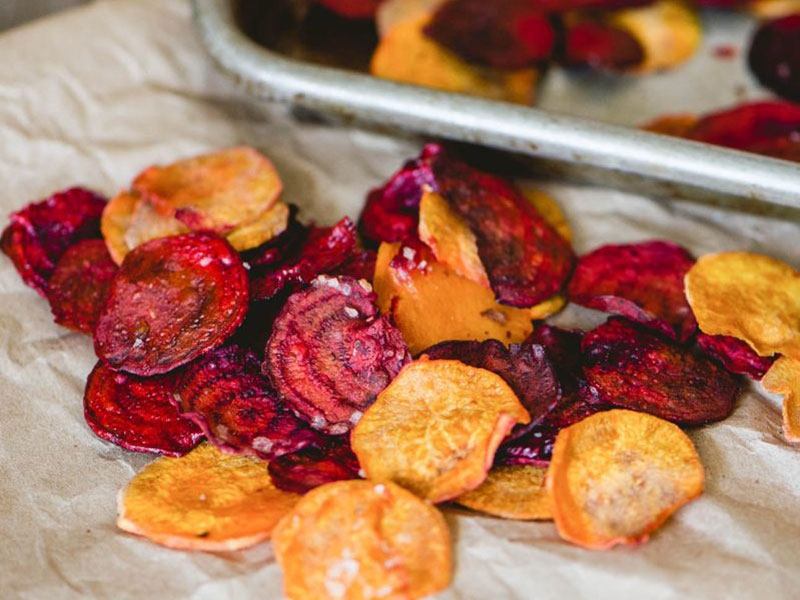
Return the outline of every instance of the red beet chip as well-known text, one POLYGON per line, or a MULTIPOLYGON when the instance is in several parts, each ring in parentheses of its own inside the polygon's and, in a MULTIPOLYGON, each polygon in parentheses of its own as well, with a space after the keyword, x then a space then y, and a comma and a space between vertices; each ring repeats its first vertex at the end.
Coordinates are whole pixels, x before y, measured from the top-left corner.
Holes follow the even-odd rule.
POLYGON ((210 352, 186 367, 175 388, 174 399, 183 414, 198 425, 210 441, 226 452, 252 454, 268 460, 299 450, 312 443, 317 442, 320 436, 286 407, 260 369, 260 361, 253 352, 236 346, 227 346, 210 352))
POLYGON ((99 361, 88 377, 84 398, 84 413, 87 424, 98 437, 131 451, 156 453, 171 456, 183 456, 203 439, 202 430, 194 423, 181 415, 171 401, 176 377, 171 374, 148 378, 142 378, 114 370, 99 361))
POLYGON ((377 9, 382 0, 317 0, 315 1, 332 11, 346 18, 359 19, 365 19, 374 17, 377 9))
POLYGON ((774 101, 776 102, 761 102, 746 104, 708 115, 699 120, 686 135, 691 139, 741 150, 756 150, 762 146, 769 146, 797 136, 800 131, 800 105, 787 102, 774 101))
POLYGON ((532 423, 540 423, 559 401, 561 396, 561 390, 555 374, 545 355, 545 349, 541 346, 527 343, 523 344, 513 344, 507 348, 499 340, 491 339, 482 342, 474 341, 448 341, 437 344, 422 352, 432 359, 456 359, 467 365, 492 371, 501 377, 517 395, 520 401, 530 414, 532 423))
POLYGON ((535 3, 528 0, 452 0, 439 7, 426 29, 425 33, 469 62, 502 69, 514 69, 545 61, 550 57, 555 40, 555 32, 548 16, 535 3))
POLYGON ((272 298, 285 288, 289 286, 295 287, 309 283, 317 275, 329 273, 344 264, 354 256, 357 242, 354 224, 346 217, 330 228, 312 228, 304 242, 295 254, 265 270, 255 269, 251 276, 250 292, 253 300, 264 300, 272 298))
POLYGON ((372 282, 374 276, 377 258, 377 253, 370 249, 358 251, 347 261, 335 269, 334 274, 338 276, 341 275, 355 278, 356 279, 363 279, 372 282))
POLYGON ((328 443, 321 446, 310 446, 298 452, 282 456, 269 462, 268 470, 275 487, 293 493, 304 494, 314 488, 332 482, 359 478, 359 463, 349 444, 349 435, 330 437, 328 443))
POLYGON ((111 286, 112 281, 118 270, 102 239, 91 239, 81 241, 68 249, 60 259, 50 279, 48 289, 48 299, 54 316, 55 322, 65 327, 91 335, 94 331, 101 312, 106 302, 111 286))
POLYGON ((70 246, 83 239, 100 237, 100 219, 106 200, 102 197, 86 189, 76 187, 59 192, 42 201, 30 204, 23 209, 10 215, 10 223, 5 229, 0 240, 0 248, 12 261, 25 283, 35 289, 43 296, 47 297, 47 284, 59 259, 70 246))
POLYGON ((239 256, 225 240, 213 234, 191 233, 152 240, 137 247, 126 256, 112 285, 108 300, 98 322, 94 337, 95 353, 110 366, 138 375, 148 376, 167 372, 222 344, 242 322, 248 307, 248 276, 239 256))
POLYGON ((649 330, 620 318, 612 318, 584 336, 582 346, 585 379, 597 395, 599 402, 648 413, 680 425, 697 425, 722 420, 730 414, 740 387, 738 379, 713 360, 668 340, 649 330))
POLYGON ((560 62, 567 67, 587 67, 604 70, 621 70, 643 64, 645 57, 644 50, 638 40, 625 30, 614 27, 606 23, 591 21, 582 21, 566 27, 565 40, 563 47, 563 56, 559 57, 560 62))
POLYGON ((537 322, 531 335, 526 339, 525 343, 541 345, 556 374, 563 393, 570 394, 577 389, 577 383, 582 371, 580 350, 583 332, 579 330, 568 330, 553 326, 543 322, 537 322))
POLYGON ((777 357, 773 356, 766 357, 760 356, 745 342, 734 337, 717 335, 712 336, 699 332, 696 339, 697 344, 705 353, 721 362, 729 372, 736 374, 743 374, 759 382, 775 361, 777 357))
POLYGON ((569 300, 580 305, 625 317, 653 328, 674 339, 687 340, 696 330, 697 324, 684 293, 684 276, 694 263, 694 258, 683 248, 673 243, 661 241, 651 241, 625 245, 609 245, 601 247, 580 258, 567 288, 569 300))
POLYGON ((800 12, 763 23, 754 35, 750 48, 748 58, 750 69, 760 83, 780 96, 800 103, 800 12))
POLYGON ((320 276, 308 287, 290 296, 273 326, 273 331, 266 348, 263 369, 270 377, 279 394, 297 414, 307 420, 314 428, 329 434, 340 434, 350 430, 379 394, 411 359, 400 332, 390 324, 387 318, 378 314, 375 295, 368 284, 352 278, 320 276))

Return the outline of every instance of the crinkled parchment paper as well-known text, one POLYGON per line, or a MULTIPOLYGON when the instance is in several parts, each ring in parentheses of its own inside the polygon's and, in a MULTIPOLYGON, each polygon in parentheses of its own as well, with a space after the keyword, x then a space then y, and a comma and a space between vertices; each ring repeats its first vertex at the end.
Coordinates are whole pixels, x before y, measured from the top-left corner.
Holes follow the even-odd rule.
MULTIPOLYGON (((365 193, 418 151, 420 144, 356 130, 294 121, 285 107, 258 107, 215 72, 191 30, 188 4, 181 0, 109 0, 0 35, 0 210, 4 215, 57 189, 83 183, 111 195, 147 165, 234 144, 253 144, 271 156, 286 179, 286 199, 301 205, 306 215, 331 223, 342 211, 354 217, 365 193)), ((83 422, 82 395, 85 378, 94 362, 90 339, 53 325, 47 303, 22 284, 8 259, 0 260, 0 598, 157 598, 161 599, 280 598, 281 576, 268 543, 248 551, 220 555, 171 551, 115 530, 116 491, 151 457, 123 451, 94 437, 83 422)), ((733 416, 723 423, 691 431, 709 475, 704 497, 679 512, 645 547, 591 553, 560 541, 550 523, 518 523, 448 511, 456 546, 455 580, 443 599, 793 598, 800 592, 800 450, 783 442, 778 400, 758 394, 757 386, 743 397, 733 416)), ((674 240, 698 253, 737 248, 766 252, 800 266, 800 226, 585 187, 548 184, 570 217, 579 253, 604 243, 659 237, 674 240)), ((564 322, 586 316, 572 311, 559 318, 564 322)))

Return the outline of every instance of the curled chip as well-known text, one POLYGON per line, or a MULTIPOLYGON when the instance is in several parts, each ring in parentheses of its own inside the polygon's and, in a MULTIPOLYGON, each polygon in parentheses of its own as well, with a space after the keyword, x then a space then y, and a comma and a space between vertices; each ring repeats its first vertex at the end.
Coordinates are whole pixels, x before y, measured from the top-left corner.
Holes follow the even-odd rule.
POLYGON ((359 478, 359 463, 350 446, 348 434, 340 436, 332 436, 324 443, 320 445, 310 446, 292 454, 286 454, 269 462, 269 472, 275 486, 283 490, 302 494, 327 483, 359 478))
POLYGON ((682 425, 697 425, 721 420, 729 416, 740 388, 739 380, 716 362, 623 319, 611 318, 604 324, 587 333, 582 340, 583 371, 587 382, 596 393, 600 403, 642 411, 682 425))
POLYGON ((343 481, 322 486, 305 495, 293 510, 282 519, 273 532, 273 545, 276 557, 284 572, 284 588, 286 595, 294 600, 310 600, 341 598, 376 599, 380 598, 417 599, 442 590, 448 586, 452 575, 451 541, 445 520, 438 510, 397 485, 364 481, 343 481))
POLYGON ((701 333, 696 336, 696 344, 707 354, 721 362, 729 372, 737 374, 744 374, 755 380, 760 380, 776 360, 775 356, 763 357, 758 355, 744 342, 736 338, 728 336, 712 336, 701 333))
POLYGON ((725 252, 701 257, 687 274, 685 280, 687 297, 701 329, 705 334, 732 336, 745 341, 761 356, 769 356, 778 353, 800 358, 800 274, 789 265, 767 256, 744 252, 725 252))
POLYGON ((260 369, 260 362, 254 353, 236 346, 227 346, 209 352, 196 361, 188 365, 180 377, 173 394, 178 406, 186 417, 196 422, 211 442, 226 452, 253 454, 268 460, 296 451, 318 441, 320 436, 286 407, 260 369))
POLYGON ((418 243, 413 245, 383 244, 379 248, 375 271, 374 285, 382 312, 389 314, 414 355, 437 343, 450 340, 483 340, 494 338, 506 343, 521 343, 532 331, 531 317, 528 310, 502 305, 496 301, 493 292, 466 278, 459 276, 444 265, 438 263, 428 248, 418 243))
POLYGON ((122 530, 145 537, 156 543, 170 548, 214 552, 237 550, 252 546, 269 538, 277 522, 294 507, 301 497, 276 489, 271 483, 265 463, 252 457, 225 455, 210 444, 203 444, 182 458, 161 458, 148 465, 129 482, 119 495, 117 525, 122 530))
POLYGON ((561 390, 555 374, 545 355, 545 351, 542 346, 531 344, 512 345, 507 347, 497 340, 491 339, 483 342, 469 341, 457 341, 443 342, 425 350, 423 354, 434 360, 443 359, 457 360, 467 365, 492 371, 501 377, 515 393, 522 404, 529 413, 531 423, 539 423, 556 405, 561 397, 561 390))
POLYGON ((612 410, 591 416, 561 431, 556 441, 547 477, 547 488, 552 498, 554 519, 559 534, 563 539, 590 549, 606 549, 618 544, 636 544, 644 542, 675 511, 702 493, 704 482, 704 470, 692 442, 677 426, 647 414, 624 410, 612 410))
POLYGON ((423 358, 406 366, 400 374, 378 397, 375 403, 368 409, 351 434, 351 444, 368 479, 380 481, 394 481, 433 503, 452 499, 480 485, 491 467, 496 449, 515 424, 528 422, 530 417, 509 386, 496 374, 452 360, 428 360, 423 358))
POLYGON ((170 374, 149 378, 141 378, 115 371, 99 361, 88 377, 84 397, 84 413, 87 424, 97 436, 128 450, 140 452, 150 452, 174 456, 181 456, 196 446, 203 436, 202 430, 194 423, 181 415, 170 400, 175 386, 175 376, 170 374))
POLYGON ((800 442, 800 360, 788 357, 780 357, 767 372, 762 380, 762 384, 767 391, 784 395, 783 410, 783 421, 784 435, 789 441, 800 442))
POLYGON ((484 482, 477 488, 458 497, 455 501, 465 507, 499 517, 518 520, 552 520, 552 502, 545 486, 546 467, 529 465, 494 467, 484 482))
POLYGON ((59 260, 49 282, 48 289, 48 298, 56 323, 74 330, 89 334, 93 333, 101 311, 106 302, 112 281, 118 270, 117 266, 111 258, 103 240, 99 239, 82 240, 69 248, 59 260))
POLYGON ((684 294, 684 276, 694 263, 693 257, 683 248, 673 243, 662 241, 651 241, 632 244, 603 246, 580 258, 567 288, 570 301, 583 306, 623 316, 653 328, 669 336, 684 341, 693 335, 697 326, 694 316, 684 294))
POLYGON ((401 82, 521 104, 531 104, 534 100, 538 74, 534 68, 504 70, 470 64, 437 42, 427 37, 423 31, 430 21, 430 14, 423 14, 395 24, 381 39, 372 57, 369 71, 375 76, 401 82))
POLYGON ((174 216, 192 230, 210 230, 223 235, 240 225, 254 221, 277 202, 282 190, 282 183, 276 170, 269 160, 252 148, 238 147, 215 153, 182 160, 164 167, 154 165, 141 173, 133 180, 132 189, 164 215, 174 216))
POLYGON ((279 394, 297 414, 308 421, 314 428, 329 434, 339 434, 349 431, 375 399, 410 359, 407 347, 400 334, 384 316, 379 315, 371 287, 365 282, 346 277, 320 276, 307 288, 290 296, 273 326, 273 331, 266 348, 263 370, 269 375, 279 394))
POLYGON ((43 296, 47 296, 48 282, 59 259, 69 247, 80 240, 99 237, 100 216, 106 203, 105 199, 91 191, 76 187, 59 192, 42 201, 30 204, 21 210, 10 215, 10 223, 4 230, 0 239, 0 249, 10 258, 24 282, 43 296))
POLYGON ((248 286, 247 273, 237 253, 223 239, 211 234, 193 233, 153 240, 139 246, 126 256, 113 282, 106 306, 101 314, 94 336, 95 350, 98 356, 114 368, 145 376, 167 372, 222 344, 243 321, 248 305, 248 286))

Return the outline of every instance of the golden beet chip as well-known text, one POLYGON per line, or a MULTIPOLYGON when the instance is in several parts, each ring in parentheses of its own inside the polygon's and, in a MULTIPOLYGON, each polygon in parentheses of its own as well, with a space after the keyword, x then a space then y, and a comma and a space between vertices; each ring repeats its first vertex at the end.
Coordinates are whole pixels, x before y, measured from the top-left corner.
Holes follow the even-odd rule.
POLYGON ((416 599, 442 590, 449 585, 452 571, 451 544, 445 520, 438 510, 397 485, 356 480, 326 484, 309 492, 275 528, 273 543, 276 557, 284 572, 284 587, 286 595, 293 600, 347 599, 416 599))
POLYGON ((800 274, 787 264, 764 255, 742 252, 724 252, 701 257, 684 277, 687 298, 702 332, 712 335, 728 335, 744 340, 760 355, 767 356, 778 353, 800 359, 800 274))
POLYGON ((490 471, 485 481, 477 488, 456 498, 457 503, 473 510, 508 519, 523 520, 552 520, 552 500, 545 487, 547 467, 531 465, 497 466, 490 471))
POLYGON ((181 458, 161 458, 148 465, 135 476, 119 496, 117 525, 125 531, 143 536, 158 544, 172 548, 211 551, 229 551, 251 546, 269 538, 277 522, 294 507, 301 496, 279 490, 271 482, 265 462, 250 456, 224 454, 210 444, 203 444, 181 458))
POLYGON ((556 440, 547 477, 547 488, 553 500, 553 515, 560 537, 574 543, 590 549, 606 549, 621 543, 634 545, 645 541, 676 510, 702 493, 704 481, 704 470, 692 442, 676 425, 647 414, 625 410, 612 410, 592 415, 560 431, 556 440))
POLYGON ((282 190, 282 183, 276 170, 269 160, 254 149, 247 147, 235 147, 215 153, 182 160, 167 166, 152 166, 137 176, 132 185, 133 189, 163 214, 175 217, 192 230, 210 230, 223 235, 241 224, 252 222, 276 203, 282 190))
POLYGON ((506 344, 522 342, 532 331, 530 309, 522 309, 499 304, 491 290, 453 272, 450 268, 437 262, 430 251, 421 244, 415 247, 383 243, 379 249, 373 284, 381 311, 385 314, 390 314, 394 323, 401 332, 413 355, 439 342, 453 340, 470 340, 481 341, 494 338, 506 344))
POLYGON ((423 358, 406 366, 365 412, 351 434, 351 445, 367 478, 379 481, 392 481, 435 503, 454 498, 480 485, 491 467, 496 449, 515 424, 530 422, 530 417, 510 387, 496 374, 486 370, 467 366, 456 360, 430 360, 423 358))
POLYGON ((275 205, 260 215, 253 221, 242 225, 234 229, 225 236, 228 242, 239 252, 255 248, 283 232, 288 226, 290 211, 289 206, 283 202, 277 202, 275 205))
POLYGON ((685 137, 699 120, 697 116, 688 113, 684 114, 667 115, 659 117, 643 125, 642 129, 655 133, 680 137, 685 137))
POLYGON ((120 264, 129 250, 125 240, 125 235, 130 226, 131 219, 135 209, 140 200, 139 196, 123 190, 106 204, 101 217, 101 233, 106 243, 109 253, 116 264, 120 264))
POLYGON ((780 357, 767 372, 762 380, 762 384, 767 391, 784 395, 783 410, 783 419, 784 435, 789 441, 800 442, 800 360, 787 357, 780 357))
POLYGON ((423 29, 430 20, 429 13, 400 22, 393 26, 381 40, 372 58, 370 70, 373 75, 395 81, 523 104, 533 104, 538 72, 532 68, 512 70, 502 70, 471 65, 424 34, 423 29))

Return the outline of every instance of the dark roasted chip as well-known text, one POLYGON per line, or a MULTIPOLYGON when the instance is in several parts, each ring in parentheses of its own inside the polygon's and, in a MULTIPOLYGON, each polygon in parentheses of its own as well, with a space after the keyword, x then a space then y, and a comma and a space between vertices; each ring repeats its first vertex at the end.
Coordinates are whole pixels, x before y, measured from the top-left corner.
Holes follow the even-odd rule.
POLYGON ((773 145, 784 140, 790 140, 800 132, 800 105, 778 101, 745 104, 708 115, 700 119, 690 130, 686 136, 691 139, 741 150, 756 150, 760 147, 773 145))
POLYGON ((382 0, 314 0, 330 10, 346 18, 360 19, 364 19, 373 17, 381 1, 382 0))
POLYGON ((722 420, 731 413, 740 387, 739 380, 715 361, 668 340, 649 330, 620 318, 611 318, 606 323, 587 333, 583 338, 582 347, 585 380, 597 394, 598 402, 649 413, 677 424, 696 425, 722 420))
POLYGON ((332 482, 359 478, 359 463, 350 446, 348 434, 341 436, 330 436, 326 443, 320 446, 310 446, 298 452, 287 454, 271 461, 268 466, 269 473, 275 486, 284 491, 302 494, 316 487, 332 482))
POLYGON ((100 237, 100 219, 106 200, 92 191, 76 187, 59 192, 42 201, 30 204, 23 209, 10 215, 10 223, 5 229, 0 240, 0 248, 13 262, 23 281, 45 297, 47 296, 47 284, 58 261, 67 249, 79 240, 100 237))
POLYGON ((761 84, 783 97, 796 102, 800 102, 800 11, 762 24, 753 37, 748 56, 749 67, 761 84))
POLYGON ((683 248, 673 243, 662 241, 651 241, 632 244, 603 246, 580 258, 568 286, 569 300, 580 305, 620 315, 653 328, 674 339, 687 340, 696 330, 697 324, 684 292, 684 276, 694 263, 693 257, 683 248))
POLYGON ((356 279, 363 279, 371 283, 374 277, 377 255, 375 251, 367 249, 358 251, 346 262, 335 269, 334 274, 338 276, 345 276, 352 277, 356 279))
POLYGON ((563 55, 559 60, 567 67, 587 67, 604 70, 623 70, 642 64, 645 58, 644 50, 638 40, 630 33, 620 28, 601 21, 587 20, 569 25, 566 29, 563 55))
POLYGON ((88 377, 84 398, 84 413, 87 424, 98 437, 131 451, 156 453, 171 456, 183 456, 203 439, 202 430, 194 423, 181 415, 171 400, 176 378, 173 374, 142 378, 114 370, 99 361, 88 377))
POLYGON ((248 305, 248 282, 247 273, 238 255, 225 240, 212 234, 192 233, 152 240, 137 247, 126 256, 112 285, 107 304, 102 312, 94 335, 95 351, 99 357, 113 367, 143 376, 167 372, 222 344, 243 321, 248 305))
POLYGON ((732 373, 745 375, 755 380, 760 380, 776 360, 778 356, 760 356, 745 342, 735 337, 718 335, 710 335, 699 333, 696 339, 697 344, 705 353, 718 360, 732 373))
POLYGON ((90 334, 94 332, 100 313, 106 303, 112 281, 118 270, 107 249, 105 242, 100 238, 81 241, 68 249, 60 259, 49 282, 48 291, 48 298, 56 323, 74 330, 90 334))
POLYGON ((347 277, 320 276, 307 288, 290 296, 274 325, 266 350, 264 368, 283 399, 315 428, 330 434, 344 433, 353 427, 364 411, 410 359, 407 347, 400 334, 385 317, 378 314, 375 295, 367 283, 347 277))
POLYGON ((583 332, 578 330, 568 330, 549 325, 543 322, 537 322, 531 335, 527 338, 526 343, 543 345, 547 357, 552 365, 564 394, 570 394, 577 389, 577 383, 581 376, 581 354, 580 349, 583 332))

